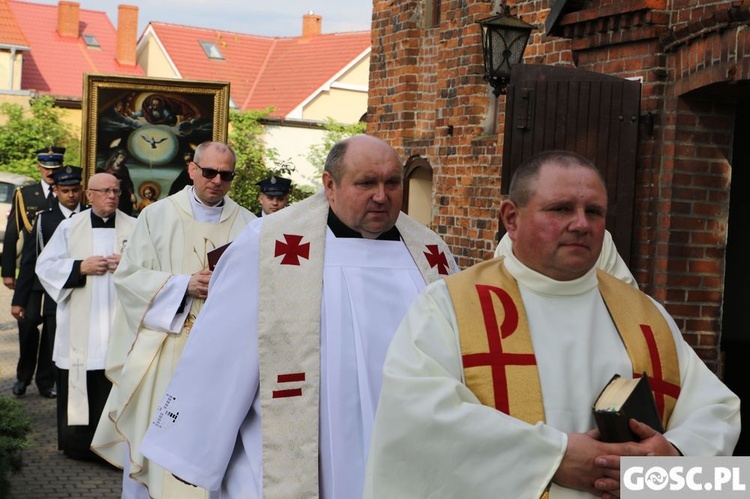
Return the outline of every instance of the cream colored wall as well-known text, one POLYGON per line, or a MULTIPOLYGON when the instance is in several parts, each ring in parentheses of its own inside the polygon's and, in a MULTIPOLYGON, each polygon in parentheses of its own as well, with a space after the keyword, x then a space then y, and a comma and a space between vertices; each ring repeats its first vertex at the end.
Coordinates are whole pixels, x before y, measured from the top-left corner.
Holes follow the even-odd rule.
POLYGON ((359 87, 366 91, 359 91, 340 88, 332 88, 327 92, 322 92, 306 105, 303 111, 302 118, 306 120, 324 121, 329 117, 338 122, 347 123, 353 123, 358 122, 361 116, 367 111, 368 95, 366 90, 369 83, 369 55, 353 67, 338 79, 337 83, 359 87))
POLYGON ((411 217, 426 225, 430 224, 432 220, 432 183, 429 174, 426 170, 420 168, 415 171, 413 175, 409 178, 409 188, 408 213, 411 217))
POLYGON ((11 55, 10 51, 0 50, 0 90, 10 90, 14 89, 9 85, 9 72, 10 67, 11 55))
MULTIPOLYGON (((291 176, 293 184, 320 187, 320 176, 306 158, 311 146, 322 143, 325 135, 325 130, 302 128, 296 128, 287 126, 265 125, 265 142, 267 147, 276 149, 280 160, 289 161, 295 165, 296 171, 291 176)), ((267 165, 273 169, 272 164, 267 165)))
MULTIPOLYGON (((26 110, 30 109, 29 101, 30 97, 30 93, 20 94, 15 94, 3 93, 2 89, 0 89, 0 104, 5 103, 19 105, 26 110)), ((4 125, 7 119, 4 115, 0 117, 0 126, 4 125)))
POLYGON ((16 52, 14 61, 10 50, 0 50, 0 91, 5 90, 10 90, 17 91, 21 89, 22 62, 23 56, 23 52, 16 52), (13 83, 10 82, 10 74, 11 64, 13 64, 13 83))
POLYGON ((343 123, 356 123, 367 110, 368 93, 364 92, 358 92, 333 88, 328 92, 324 92, 319 95, 308 104, 303 111, 303 119, 315 121, 325 121, 329 116, 335 121, 343 123))
POLYGON ((153 36, 148 36, 141 45, 137 54, 137 62, 146 73, 146 75, 151 77, 176 78, 177 76, 170 64, 168 59, 162 50, 160 46, 155 40, 153 36))
POLYGON ((71 126, 76 136, 80 137, 80 132, 82 124, 81 122, 82 118, 82 109, 58 109, 58 115, 62 121, 71 126))
POLYGON ((338 79, 337 81, 341 83, 355 85, 364 85, 366 88, 369 84, 370 57, 368 55, 338 79))

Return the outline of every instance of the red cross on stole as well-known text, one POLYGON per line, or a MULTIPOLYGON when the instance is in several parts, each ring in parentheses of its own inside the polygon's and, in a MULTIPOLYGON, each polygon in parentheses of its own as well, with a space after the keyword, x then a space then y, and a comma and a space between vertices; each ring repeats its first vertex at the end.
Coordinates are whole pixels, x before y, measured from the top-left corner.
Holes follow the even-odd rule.
POLYGON ((275 240, 275 246, 274 257, 283 256, 283 260, 279 263, 282 265, 292 265, 299 266, 300 262, 299 258, 309 259, 310 243, 300 244, 304 236, 296 235, 284 234, 285 243, 279 240, 275 240))
POLYGON ((597 272, 601 295, 623 341, 633 366, 633 377, 639 377, 643 371, 649 376, 649 380, 664 428, 668 428, 668 422, 680 392, 680 382, 679 365, 675 343, 668 324, 657 308, 649 298, 638 290, 625 284, 603 271, 597 272))
MULTIPOLYGON (((648 375, 650 385, 655 398, 658 412, 662 418, 662 422, 669 419, 664 417, 667 410, 668 398, 669 397, 676 401, 679 395, 681 388, 679 384, 671 383, 665 380, 664 372, 655 335, 653 329, 648 324, 641 324, 640 328, 647 344, 652 368, 651 374, 648 375)), ((633 373, 634 378, 640 377, 642 373, 633 373)), ((669 412, 671 415, 671 408, 669 412)))
POLYGON ((447 258, 444 252, 440 252, 437 244, 428 244, 426 247, 428 251, 424 253, 431 268, 437 267, 437 270, 440 275, 449 275, 448 268, 449 268, 447 258))
POLYGON ((466 386, 476 395, 480 402, 530 424, 544 422, 544 411, 539 376, 525 312, 515 304, 522 303, 516 282, 497 261, 488 261, 447 277, 446 281, 453 303, 459 330, 466 386))
POLYGON ((488 351, 480 353, 467 353, 463 355, 463 361, 464 369, 481 366, 489 366, 492 372, 494 407, 506 414, 510 414, 508 390, 508 382, 506 370, 507 366, 518 365, 536 365, 536 360, 533 353, 507 352, 503 350, 503 339, 510 337, 518 330, 519 312, 510 295, 502 289, 494 286, 482 285, 476 285, 475 289, 478 296, 487 337, 488 351), (493 294, 499 301, 500 306, 504 313, 504 319, 499 326, 493 300, 493 294))

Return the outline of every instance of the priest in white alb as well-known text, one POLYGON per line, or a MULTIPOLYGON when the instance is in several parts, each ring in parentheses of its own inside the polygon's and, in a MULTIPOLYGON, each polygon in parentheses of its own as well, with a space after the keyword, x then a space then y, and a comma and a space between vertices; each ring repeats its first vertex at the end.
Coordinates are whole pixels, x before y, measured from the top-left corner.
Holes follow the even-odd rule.
POLYGON ((281 211, 254 221, 223 255, 211 282, 211 293, 140 451, 185 481, 208 488, 224 498, 269 498, 314 497, 349 499, 361 496, 371 428, 380 389, 382 364, 390 339, 410 302, 424 286, 457 270, 449 249, 436 234, 400 211, 403 192, 403 166, 396 152, 382 140, 360 134, 336 144, 329 153, 323 175, 324 191, 281 211))
POLYGON ((364 494, 367 499, 459 498, 531 498, 572 499, 620 497, 620 456, 700 456, 731 455, 740 432, 739 400, 708 368, 688 344, 663 307, 633 287, 595 267, 603 242, 608 196, 599 170, 587 159, 567 151, 547 151, 531 158, 515 172, 507 199, 500 204, 500 215, 512 241, 512 251, 506 256, 483 262, 427 287, 413 303, 394 336, 384 364, 382 390, 372 436, 364 494), (647 373, 665 432, 661 433, 631 418, 628 423, 640 440, 610 444, 601 440, 592 415, 592 404, 614 373, 631 379, 647 373))
MULTIPOLYGON (((180 482, 143 457, 139 450, 142 439, 179 359, 195 319, 200 311, 208 292, 208 282, 212 273, 207 254, 233 240, 255 216, 227 196, 234 176, 236 157, 231 148, 220 142, 204 142, 197 147, 189 172, 194 184, 173 195, 149 205, 141 212, 114 278, 119 298, 115 326, 108 356, 106 373, 114 385, 92 443, 92 449, 110 462, 123 469, 123 498, 168 498, 183 499, 207 497, 207 492, 180 482)), ((211 377, 216 384, 230 381, 211 377)))
POLYGON ((132 231, 136 220, 117 209, 120 194, 118 178, 102 172, 89 178, 86 195, 91 208, 61 222, 37 259, 36 272, 46 291, 57 304, 56 317, 57 326, 53 354, 53 360, 58 369, 58 443, 65 455, 78 459, 99 459, 89 448, 97 424, 110 391, 111 383, 106 379, 104 369, 113 321, 116 297, 112 276, 118 266, 122 250, 132 231))

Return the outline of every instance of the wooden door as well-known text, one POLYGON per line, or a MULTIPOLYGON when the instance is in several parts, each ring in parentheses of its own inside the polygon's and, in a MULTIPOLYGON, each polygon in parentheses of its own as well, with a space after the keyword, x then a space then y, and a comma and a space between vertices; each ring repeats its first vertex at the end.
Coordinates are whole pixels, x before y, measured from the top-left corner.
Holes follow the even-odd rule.
POLYGON ((607 226, 623 259, 629 264, 631 254, 638 130, 641 83, 573 68, 539 65, 520 64, 513 67, 511 81, 507 93, 502 175, 502 193, 506 195, 514 169, 526 159, 541 151, 557 149, 572 150, 593 161, 600 169, 605 179, 608 195, 608 207, 607 226))

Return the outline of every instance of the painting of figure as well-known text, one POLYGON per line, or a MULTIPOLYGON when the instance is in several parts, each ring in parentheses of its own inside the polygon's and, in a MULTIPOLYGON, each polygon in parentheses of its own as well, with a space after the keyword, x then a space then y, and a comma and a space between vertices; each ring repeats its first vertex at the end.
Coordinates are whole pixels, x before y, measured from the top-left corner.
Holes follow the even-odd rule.
POLYGON ((119 208, 129 214, 137 214, 144 205, 168 194, 171 185, 184 170, 184 157, 190 156, 199 143, 210 140, 226 141, 228 117, 229 83, 225 83, 124 77, 86 74, 85 81, 83 139, 84 154, 82 158, 87 176, 100 171, 111 173, 119 179, 122 191, 119 208), (142 190, 136 186, 150 185, 152 189, 142 190), (153 198, 144 199, 144 193, 153 198))

